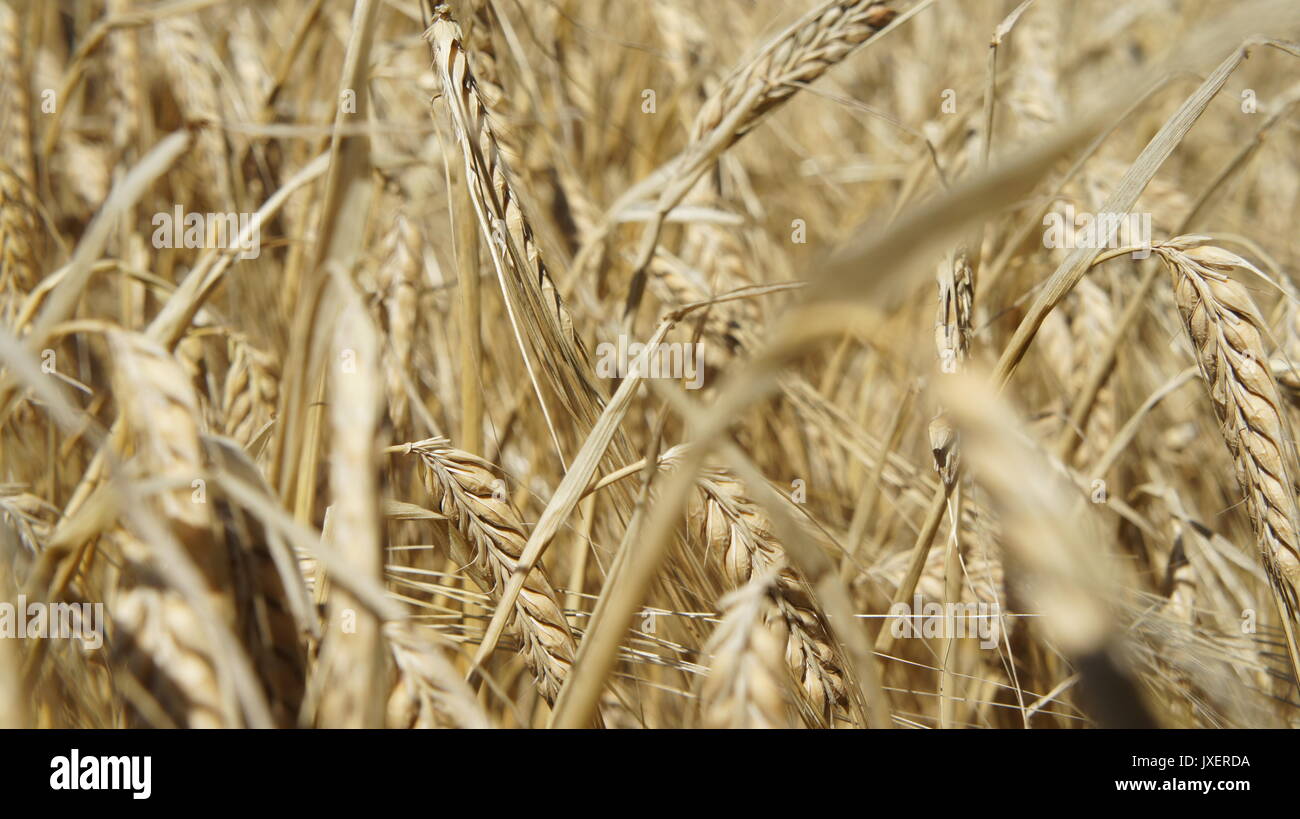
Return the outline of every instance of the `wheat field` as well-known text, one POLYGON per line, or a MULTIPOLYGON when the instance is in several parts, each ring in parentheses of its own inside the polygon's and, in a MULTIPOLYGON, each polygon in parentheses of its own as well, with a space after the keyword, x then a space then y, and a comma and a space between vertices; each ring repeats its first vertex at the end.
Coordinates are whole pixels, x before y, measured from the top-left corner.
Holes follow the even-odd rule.
POLYGON ((1300 727, 1300 467, 1292 428, 1300 421, 1300 7, 1286 0, 655 0, 0 0, 0 727, 852 728, 1300 727))

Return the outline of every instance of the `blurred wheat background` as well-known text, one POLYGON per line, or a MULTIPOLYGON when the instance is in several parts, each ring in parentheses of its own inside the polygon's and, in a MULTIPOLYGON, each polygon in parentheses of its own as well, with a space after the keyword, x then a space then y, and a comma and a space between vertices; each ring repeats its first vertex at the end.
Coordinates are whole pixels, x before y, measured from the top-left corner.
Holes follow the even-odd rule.
POLYGON ((1278 0, 834 0, 456 0, 0 0, 0 601, 104 604, 104 642, 0 637, 0 725, 15 727, 1272 727, 1300 725, 1300 522, 1293 427, 1300 402, 1299 8, 1278 0), (1138 215, 1087 241, 1076 213, 1138 215), (631 344, 676 351, 681 368, 652 370, 631 344))

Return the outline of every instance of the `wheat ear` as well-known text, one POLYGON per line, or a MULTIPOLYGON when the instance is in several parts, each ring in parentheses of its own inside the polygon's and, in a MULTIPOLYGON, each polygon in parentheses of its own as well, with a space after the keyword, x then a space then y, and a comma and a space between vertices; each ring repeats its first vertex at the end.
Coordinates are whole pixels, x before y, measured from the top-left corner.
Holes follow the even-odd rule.
POLYGON ((30 75, 25 73, 25 43, 21 17, 13 4, 4 2, 0 7, 0 111, 4 112, 4 119, 0 124, 0 162, 6 162, 29 189, 35 187, 36 169, 32 149, 32 123, 30 75))
POLYGON ((438 3, 432 10, 432 23, 425 34, 432 48, 435 66, 443 84, 444 96, 456 127, 463 152, 469 190, 481 232, 488 245, 519 345, 543 409, 547 409, 534 370, 534 358, 540 363, 567 410, 591 427, 603 400, 591 379, 588 356, 545 263, 509 171, 498 140, 491 125, 489 111, 479 91, 464 45, 462 31, 445 3, 438 3))
POLYGON ((491 723, 474 697, 474 693, 431 637, 407 622, 396 621, 385 624, 383 631, 396 671, 396 681, 387 703, 387 726, 391 728, 433 728, 452 727, 481 728, 490 727, 491 723))
POLYGON ((407 387, 418 320, 418 289, 422 272, 423 239, 417 226, 399 212, 385 243, 388 253, 380 274, 380 286, 385 314, 386 343, 384 352, 385 384, 389 417, 396 431, 404 429, 408 420, 409 406, 407 387))
POLYGON ((248 338, 233 332, 228 339, 228 352, 230 363, 222 388, 222 407, 221 416, 225 434, 247 449, 262 436, 275 417, 279 395, 280 367, 274 356, 253 346, 248 338))
MULTIPOLYGON (((435 438, 400 446, 401 451, 418 455, 425 469, 422 474, 426 488, 436 501, 438 509, 454 523, 453 545, 455 560, 468 565, 476 583, 498 600, 528 540, 522 517, 505 492, 504 485, 487 461, 450 446, 444 438, 435 438)), ((528 574, 515 605, 514 624, 521 638, 524 658, 543 696, 552 704, 576 656, 576 643, 543 565, 539 562, 528 574)))
POLYGON ((658 173, 625 193, 613 210, 639 198, 658 194, 654 212, 643 230, 633 269, 634 274, 625 308, 625 321, 633 317, 642 295, 648 270, 667 214, 679 204, 714 160, 804 85, 815 80, 893 21, 899 12, 888 4, 863 0, 833 0, 813 10, 772 40, 728 77, 703 105, 692 125, 688 145, 658 173))
POLYGON ((1263 564, 1270 581, 1286 637, 1292 667, 1300 683, 1300 650, 1297 646, 1297 631, 1300 625, 1300 533, 1294 487, 1295 447, 1279 394, 1266 363, 1264 323, 1246 288, 1227 276, 1233 269, 1257 270, 1243 258, 1209 244, 1206 237, 1184 235, 1154 249, 1172 274, 1175 299, 1220 423, 1222 434, 1234 460, 1263 564))
MULTIPOLYGON (((937 274, 938 290, 935 331, 936 349, 941 370, 946 373, 957 372, 969 356, 972 331, 972 314, 974 299, 974 273, 967 249, 963 246, 944 258, 937 274)), ((928 431, 935 468, 945 484, 950 484, 956 479, 959 451, 955 431, 941 408, 939 414, 931 421, 928 431)))
POLYGON ((23 72, 23 45, 21 19, 11 4, 0 4, 0 111, 4 112, 0 127, 0 319, 7 325, 13 324, 22 300, 40 280, 42 274, 38 260, 44 249, 39 246, 42 236, 33 194, 36 178, 31 146, 31 116, 28 79, 23 72))
POLYGON ((719 151, 733 143, 758 124, 764 115, 790 98, 802 85, 815 81, 892 21, 898 13, 893 4, 868 0, 832 0, 811 11, 781 34, 767 43, 761 51, 732 74, 704 104, 692 125, 691 140, 693 145, 706 143, 715 130, 729 126, 730 133, 719 151))
POLYGON ((203 127, 196 141, 196 147, 207 165, 222 206, 233 207, 235 203, 235 192, 224 133, 216 127, 222 120, 222 99, 214 66, 217 62, 197 18, 176 16, 159 20, 155 26, 156 45, 173 81, 173 92, 187 122, 203 127))
POLYGON ((36 212, 26 186, 16 171, 0 159, 0 317, 8 324, 12 324, 23 300, 40 279, 36 243, 40 235, 36 212))
MULTIPOLYGON (((339 278, 345 301, 335 329, 332 352, 335 362, 352 356, 353 367, 329 374, 329 418, 332 435, 329 475, 331 499, 329 537, 350 573, 382 582, 384 547, 381 537, 382 515, 379 499, 378 433, 382 418, 381 353, 379 335, 358 292, 339 278)), ((324 634, 312 684, 309 707, 321 727, 381 727, 384 716, 380 687, 385 674, 380 619, 345 591, 331 584, 327 601, 328 627, 324 634)))
POLYGON ((783 622, 787 631, 786 660, 805 695, 818 724, 829 725, 834 707, 847 701, 844 673, 833 648, 830 633, 799 578, 789 566, 783 549, 773 536, 770 523, 760 508, 746 496, 743 486, 726 473, 713 469, 699 478, 703 503, 695 515, 702 541, 721 554, 724 575, 734 590, 743 587, 757 575, 772 571, 777 573, 776 589, 769 599, 773 614, 783 622))
MULTIPOLYGON (((160 520, 164 521, 201 572, 205 595, 218 615, 233 627, 235 616, 229 560, 211 535, 211 505, 194 502, 191 485, 202 470, 202 452, 197 420, 199 413, 197 398, 177 360, 140 335, 115 332, 108 337, 113 355, 115 387, 134 453, 134 459, 142 474, 174 483, 177 488, 156 492, 152 505, 160 520)), ((120 529, 118 541, 128 566, 108 606, 115 633, 114 656, 144 687, 173 722, 184 727, 231 727, 233 718, 224 697, 213 646, 195 608, 179 591, 160 581, 154 567, 159 555, 140 539, 120 529)))
POLYGON ((792 727, 792 717, 786 697, 790 682, 790 670, 784 657, 788 634, 784 620, 774 615, 779 588, 776 572, 758 573, 745 585, 724 597, 720 603, 724 616, 704 649, 710 658, 709 671, 699 691, 704 725, 709 728, 775 728, 792 727))

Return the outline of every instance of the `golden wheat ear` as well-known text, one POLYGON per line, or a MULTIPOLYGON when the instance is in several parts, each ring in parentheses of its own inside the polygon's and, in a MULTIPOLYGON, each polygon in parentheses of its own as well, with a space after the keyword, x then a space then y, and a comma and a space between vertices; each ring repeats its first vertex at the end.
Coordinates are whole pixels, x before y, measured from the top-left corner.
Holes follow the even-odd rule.
POLYGON ((1216 413, 1225 442, 1234 459, 1236 471, 1286 639, 1289 660, 1297 687, 1300 683, 1300 523, 1295 493, 1296 453, 1293 435, 1276 385, 1268 367, 1265 324, 1247 289, 1228 275, 1235 270, 1260 272, 1242 257, 1211 245, 1206 237, 1184 235, 1154 248, 1171 273, 1176 303, 1216 413))
POLYGON ((44 249, 44 231, 38 215, 36 188, 36 166, 32 152, 32 116, 29 79, 23 72, 25 51, 21 17, 13 4, 0 4, 0 111, 4 112, 0 127, 0 321, 11 327, 24 300, 44 274, 40 267, 44 249))
MULTIPOLYGON (((453 522, 451 550, 458 564, 466 566, 477 584, 498 601, 523 552, 528 537, 523 518, 505 491, 505 485, 488 462, 450 446, 446 439, 437 438, 403 445, 399 449, 419 457, 425 486, 442 514, 453 522)), ((553 703, 573 663, 578 648, 559 599, 549 579, 544 565, 539 562, 527 575, 515 605, 513 628, 522 639, 521 652, 543 698, 553 703)))
MULTIPOLYGON (((198 400, 179 362, 162 347, 137 334, 114 331, 109 336, 117 395, 131 448, 132 461, 142 475, 166 482, 169 487, 153 494, 148 511, 168 537, 173 537, 196 571, 197 588, 178 588, 164 570, 169 556, 135 532, 119 529, 115 538, 127 564, 110 601, 110 617, 118 637, 114 644, 119 666, 139 682, 143 690, 173 724, 183 727, 237 727, 240 723, 229 698, 231 690, 222 673, 222 648, 213 637, 214 628, 234 630, 237 616, 230 556, 215 537, 211 504, 195 502, 195 481, 205 474, 199 424, 198 400), (209 626, 202 625, 206 616, 220 618, 209 626)), ((146 723, 150 721, 148 709, 137 709, 146 723)))
POLYGON ((791 672, 785 658, 788 635, 785 620, 778 616, 776 572, 757 573, 749 582, 720 600, 722 619, 705 646, 705 653, 709 658, 709 670, 700 688, 700 704, 704 726, 710 728, 787 728, 796 726, 789 700, 791 689, 791 672))
POLYGON ((555 412, 551 410, 537 373, 539 368, 567 411, 591 427, 603 403, 603 396, 593 383, 587 353, 543 258, 532 227, 491 124, 491 114, 478 90, 460 27, 446 3, 432 8, 432 22, 424 35, 431 45, 436 71, 443 84, 443 97, 458 131, 470 196, 483 239, 489 250, 507 308, 514 335, 557 448, 562 451, 555 412))
POLYGON ((700 495, 693 515, 702 541, 711 553, 720 556, 724 576, 732 589, 742 589, 755 578, 774 572, 771 593, 762 597, 767 608, 763 616, 779 621, 786 636, 785 658, 802 694, 802 701, 813 725, 827 727, 832 725, 836 709, 848 702, 842 660, 837 654, 828 626, 802 581, 789 565, 784 549, 773 534, 771 523, 760 507, 747 496, 744 486, 728 473, 714 470, 699 478, 700 495))

